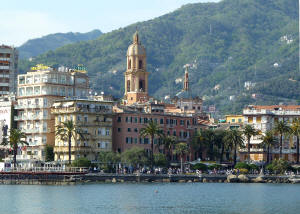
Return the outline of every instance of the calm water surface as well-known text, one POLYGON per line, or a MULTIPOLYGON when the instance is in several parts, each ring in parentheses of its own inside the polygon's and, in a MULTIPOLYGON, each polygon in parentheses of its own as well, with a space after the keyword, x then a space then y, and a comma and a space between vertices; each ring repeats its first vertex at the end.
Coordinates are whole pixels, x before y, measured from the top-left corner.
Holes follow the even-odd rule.
POLYGON ((0 185, 0 213, 44 214, 100 214, 104 213, 115 214, 151 214, 168 213, 177 214, 185 213, 189 214, 208 213, 278 213, 300 213, 300 185, 282 184, 235 184, 213 183, 180 183, 158 184, 128 184, 93 184, 70 186, 49 186, 27 185, 0 185))

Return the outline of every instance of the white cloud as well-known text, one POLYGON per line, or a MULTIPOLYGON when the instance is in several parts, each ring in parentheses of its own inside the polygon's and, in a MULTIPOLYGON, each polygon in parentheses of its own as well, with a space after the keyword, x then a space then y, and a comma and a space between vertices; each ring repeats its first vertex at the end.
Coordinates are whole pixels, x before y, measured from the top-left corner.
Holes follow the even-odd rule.
POLYGON ((56 33, 56 32, 69 30, 67 26, 60 22, 55 19, 55 17, 52 17, 45 13, 38 12, 20 11, 1 11, 2 20, 0 23, 0 43, 9 45, 18 46, 25 42, 29 39, 40 37, 46 35, 50 33, 56 33))

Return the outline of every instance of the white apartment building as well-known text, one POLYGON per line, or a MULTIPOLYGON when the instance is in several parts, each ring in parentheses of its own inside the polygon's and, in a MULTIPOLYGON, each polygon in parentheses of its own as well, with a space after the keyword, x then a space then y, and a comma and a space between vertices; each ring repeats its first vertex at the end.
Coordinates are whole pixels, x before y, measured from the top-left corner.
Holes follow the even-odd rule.
MULTIPOLYGON (((294 118, 300 118, 300 105, 292 105, 286 106, 282 105, 262 106, 253 106, 251 105, 243 110, 244 124, 248 124, 253 125, 254 128, 260 130, 262 135, 267 131, 273 129, 276 121, 280 121, 284 120, 288 123, 292 122, 294 118)), ((285 136, 284 138, 282 151, 284 159, 291 161, 296 161, 296 138, 292 138, 285 136)), ((257 161, 261 161, 266 159, 266 151, 265 151, 257 146, 263 141, 260 139, 261 135, 252 137, 250 142, 251 146, 251 152, 250 156, 251 160, 257 161)), ((279 148, 275 147, 272 151, 272 158, 279 158, 279 148)), ((241 155, 241 160, 243 157, 246 153, 247 149, 243 149, 240 151, 241 155)))
POLYGON ((22 149, 17 160, 28 161, 36 160, 45 161, 45 148, 46 144, 54 146, 55 138, 54 115, 52 115, 50 109, 55 100, 61 99, 66 97, 79 98, 88 96, 89 83, 88 77, 86 71, 70 69, 63 67, 57 70, 47 66, 42 65, 38 65, 32 68, 33 69, 26 74, 18 75, 17 104, 15 107, 17 110, 17 116, 14 118, 17 123, 18 128, 27 134, 27 141, 29 145, 22 149))

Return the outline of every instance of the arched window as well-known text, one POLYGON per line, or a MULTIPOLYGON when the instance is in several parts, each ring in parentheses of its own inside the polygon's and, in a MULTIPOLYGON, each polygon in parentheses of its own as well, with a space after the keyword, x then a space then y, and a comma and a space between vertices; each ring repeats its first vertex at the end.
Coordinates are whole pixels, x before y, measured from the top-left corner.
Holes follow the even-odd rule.
POLYGON ((141 60, 139 60, 139 69, 142 69, 143 67, 143 61, 141 60))
POLYGON ((130 92, 130 80, 127 80, 127 92, 130 92))
POLYGON ((146 91, 145 90, 145 83, 144 85, 145 81, 144 80, 140 80, 139 83, 139 90, 142 92, 146 91))
POLYGON ((128 69, 131 69, 131 60, 129 58, 128 65, 128 69))

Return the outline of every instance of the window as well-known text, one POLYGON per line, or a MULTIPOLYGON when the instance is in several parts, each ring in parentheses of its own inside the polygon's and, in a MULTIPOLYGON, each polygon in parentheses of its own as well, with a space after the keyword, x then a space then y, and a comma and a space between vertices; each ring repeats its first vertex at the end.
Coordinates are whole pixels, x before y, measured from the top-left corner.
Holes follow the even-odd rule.
POLYGON ((176 131, 174 129, 173 134, 173 136, 176 136, 176 131))
POLYGON ((130 92, 130 80, 127 80, 127 92, 130 92))
POLYGON ((138 132, 138 129, 136 128, 134 128, 134 132, 138 132))
POLYGON ((129 60, 128 63, 128 69, 131 69, 131 60, 129 60))
POLYGON ((121 117, 118 117, 117 122, 121 122, 121 117))
POLYGON ((180 125, 184 125, 185 124, 184 120, 180 120, 180 125))
POLYGON ((121 132, 121 128, 118 128, 118 132, 121 132))
POLYGON ((109 136, 110 135, 110 131, 107 127, 106 132, 106 136, 109 136))
POLYGON ((77 121, 81 121, 81 115, 77 115, 77 121))
POLYGON ((149 139, 148 138, 144 138, 144 144, 149 144, 149 139))
POLYGON ((126 117, 126 123, 128 123, 128 117, 126 117))
POLYGON ((139 69, 142 69, 143 67, 143 61, 141 60, 139 60, 139 69))
POLYGON ((235 121, 235 119, 232 119, 233 124, 235 121))
POLYGON ((137 123, 138 122, 138 118, 136 116, 134 119, 134 123, 137 123))
POLYGON ((137 138, 134 138, 134 143, 137 144, 137 138))
POLYGON ((84 117, 84 122, 88 122, 88 116, 86 114, 84 117))
POLYGON ((148 118, 144 118, 144 123, 148 123, 148 118))
POLYGON ((131 128, 128 128, 128 132, 131 132, 131 128))
POLYGON ((160 124, 164 124, 164 121, 162 117, 160 120, 160 124))

